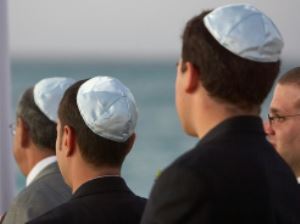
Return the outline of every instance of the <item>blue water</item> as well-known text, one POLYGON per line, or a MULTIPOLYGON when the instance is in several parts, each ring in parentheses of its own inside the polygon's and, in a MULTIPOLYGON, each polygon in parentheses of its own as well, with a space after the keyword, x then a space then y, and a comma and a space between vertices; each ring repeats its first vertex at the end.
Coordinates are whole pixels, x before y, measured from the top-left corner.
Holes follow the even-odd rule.
MULTIPOLYGON (((125 62, 111 61, 64 61, 42 60, 13 60, 12 67, 12 97, 13 109, 15 109, 18 99, 25 89, 33 85, 42 78, 52 76, 63 76, 72 77, 76 79, 83 79, 98 75, 107 75, 117 77, 130 88, 135 96, 139 110, 139 118, 136 131, 137 135, 136 144, 126 159, 122 172, 123 177, 127 180, 129 186, 139 195, 147 196, 150 190, 157 173, 164 168, 179 155, 194 145, 195 139, 186 136, 181 129, 176 113, 174 99, 174 85, 176 74, 175 60, 170 59, 162 62, 140 61, 136 62, 130 61, 125 62)), ((18 190, 24 186, 24 179, 20 173, 16 173, 18 190)))
MULTIPOLYGON (((163 169, 182 153, 190 148, 195 144, 196 140, 185 135, 181 129, 176 112, 174 100, 174 86, 176 74, 175 60, 154 61, 140 60, 136 61, 132 60, 123 61, 105 60, 58 60, 40 59, 38 60, 13 60, 12 67, 12 93, 13 109, 15 109, 19 97, 25 89, 33 85, 42 78, 52 76, 63 76, 72 77, 76 79, 85 79, 97 75, 107 75, 117 77, 130 88, 135 96, 139 110, 139 118, 136 131, 137 135, 136 143, 126 160, 122 172, 123 177, 126 179, 130 187, 139 195, 148 196, 148 195, 158 172, 163 169)), ((15 179, 19 190, 24 186, 24 178, 20 173, 17 173, 15 179)), ((270 95, 262 108, 262 116, 265 117, 270 99, 270 95)), ((292 67, 296 63, 283 63, 282 72, 292 67)))

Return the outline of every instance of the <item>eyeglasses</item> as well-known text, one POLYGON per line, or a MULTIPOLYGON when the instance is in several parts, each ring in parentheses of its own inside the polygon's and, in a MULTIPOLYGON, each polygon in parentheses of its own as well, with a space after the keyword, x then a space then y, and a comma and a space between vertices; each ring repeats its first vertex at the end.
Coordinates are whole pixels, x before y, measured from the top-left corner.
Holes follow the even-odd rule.
POLYGON ((15 123, 11 123, 9 126, 10 130, 11 130, 11 134, 14 135, 16 134, 16 124, 15 123))
POLYGON ((282 123, 284 122, 289 118, 300 116, 300 114, 286 115, 277 115, 271 116, 273 115, 268 114, 268 119, 270 124, 277 123, 282 123))

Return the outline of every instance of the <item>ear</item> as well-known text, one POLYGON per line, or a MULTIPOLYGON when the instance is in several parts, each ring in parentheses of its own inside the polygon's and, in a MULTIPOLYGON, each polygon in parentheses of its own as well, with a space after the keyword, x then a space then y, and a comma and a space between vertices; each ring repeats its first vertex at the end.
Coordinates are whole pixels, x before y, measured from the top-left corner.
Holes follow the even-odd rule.
POLYGON ((185 72, 184 76, 185 76, 184 80, 185 90, 187 93, 193 93, 198 88, 200 83, 199 79, 199 75, 200 75, 198 70, 192 63, 188 62, 181 62, 185 64, 185 72))
POLYGON ((129 139, 128 140, 128 146, 126 150, 127 151, 126 154, 128 154, 131 150, 135 142, 136 137, 136 133, 133 133, 129 139))
POLYGON ((31 136, 30 135, 29 130, 26 123, 25 122, 21 117, 18 117, 17 120, 17 125, 16 127, 19 134, 20 144, 22 148, 27 148, 30 144, 31 140, 31 136))
POLYGON ((67 158, 71 156, 75 153, 76 149, 76 138, 75 133, 72 127, 65 125, 63 128, 62 145, 62 147, 67 158))

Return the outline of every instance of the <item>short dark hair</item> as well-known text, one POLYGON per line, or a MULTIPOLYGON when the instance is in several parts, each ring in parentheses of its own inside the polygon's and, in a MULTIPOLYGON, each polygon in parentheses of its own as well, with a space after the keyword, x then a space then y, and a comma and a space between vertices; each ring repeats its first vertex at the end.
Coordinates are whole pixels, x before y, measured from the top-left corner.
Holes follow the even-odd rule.
POLYGON ((184 62, 190 62, 201 74, 199 78, 210 95, 216 99, 224 101, 246 110, 254 108, 261 105, 269 92, 278 74, 280 66, 280 62, 262 63, 245 59, 234 54, 220 45, 208 31, 204 24, 203 19, 210 11, 203 11, 201 14, 189 20, 182 35, 183 43, 182 48, 183 72, 184 70, 184 62))
POLYGON ((287 72, 279 78, 278 83, 283 84, 295 84, 300 85, 300 67, 296 67, 292 69, 287 72))
POLYGON ((79 87, 87 80, 82 80, 77 82, 68 88, 65 93, 60 103, 58 114, 61 125, 62 130, 65 124, 71 127, 75 133, 76 137, 80 150, 82 156, 85 161, 97 167, 107 165, 115 167, 120 167, 122 164, 128 151, 129 140, 123 143, 113 141, 102 137, 96 134, 92 131, 89 128, 85 123, 79 111, 76 100, 77 94, 79 87))
POLYGON ((38 107, 34 101, 33 90, 33 86, 24 92, 21 98, 17 107, 17 117, 20 117, 25 123, 26 127, 29 131, 31 138, 35 145, 37 145, 40 150, 47 149, 52 150, 55 154, 56 132, 56 123, 50 120, 38 107))

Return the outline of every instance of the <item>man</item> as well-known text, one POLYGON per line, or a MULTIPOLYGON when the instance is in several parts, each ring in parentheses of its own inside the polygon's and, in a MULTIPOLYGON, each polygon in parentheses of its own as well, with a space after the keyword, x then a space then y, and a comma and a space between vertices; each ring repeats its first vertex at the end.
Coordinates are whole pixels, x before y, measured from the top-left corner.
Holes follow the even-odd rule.
POLYGON ((259 116, 260 106, 271 88, 279 70, 280 64, 280 54, 283 44, 281 36, 272 21, 261 12, 252 6, 245 4, 239 4, 220 7, 212 11, 205 11, 188 22, 183 34, 182 58, 178 64, 176 84, 176 106, 181 123, 186 133, 202 139, 196 146, 178 159, 165 170, 158 179, 153 189, 142 220, 142 224, 175 223, 229 223, 233 224, 250 223, 262 224, 279 223, 300 223, 299 215, 300 199, 297 193, 297 184, 293 173, 265 138, 262 122, 259 116))
POLYGON ((269 140, 279 153, 290 166, 298 178, 300 177, 300 66, 289 71, 284 75, 280 78, 276 86, 273 97, 271 102, 269 116, 269 122, 265 124, 265 129, 269 140))
POLYGON ((103 77, 99 76, 86 81, 81 81, 76 83, 67 90, 59 106, 59 115, 57 128, 58 136, 56 144, 56 150, 60 169, 66 182, 72 189, 73 195, 71 200, 29 223, 109 223, 111 224, 122 223, 139 224, 146 201, 142 198, 135 195, 127 186, 124 180, 120 176, 122 163, 132 147, 135 139, 135 135, 134 131, 137 120, 137 110, 133 96, 128 88, 123 85, 119 80, 109 77, 103 77))
POLYGON ((64 202, 71 196, 70 188, 65 184, 61 175, 56 161, 55 152, 56 130, 56 121, 58 105, 66 88, 73 84, 74 80, 67 78, 56 77, 43 79, 33 87, 26 90, 21 98, 17 108, 16 125, 13 129, 14 138, 13 151, 16 161, 21 171, 26 177, 26 188, 20 192, 14 200, 5 217, 3 223, 8 224, 24 223, 46 212, 64 202))

